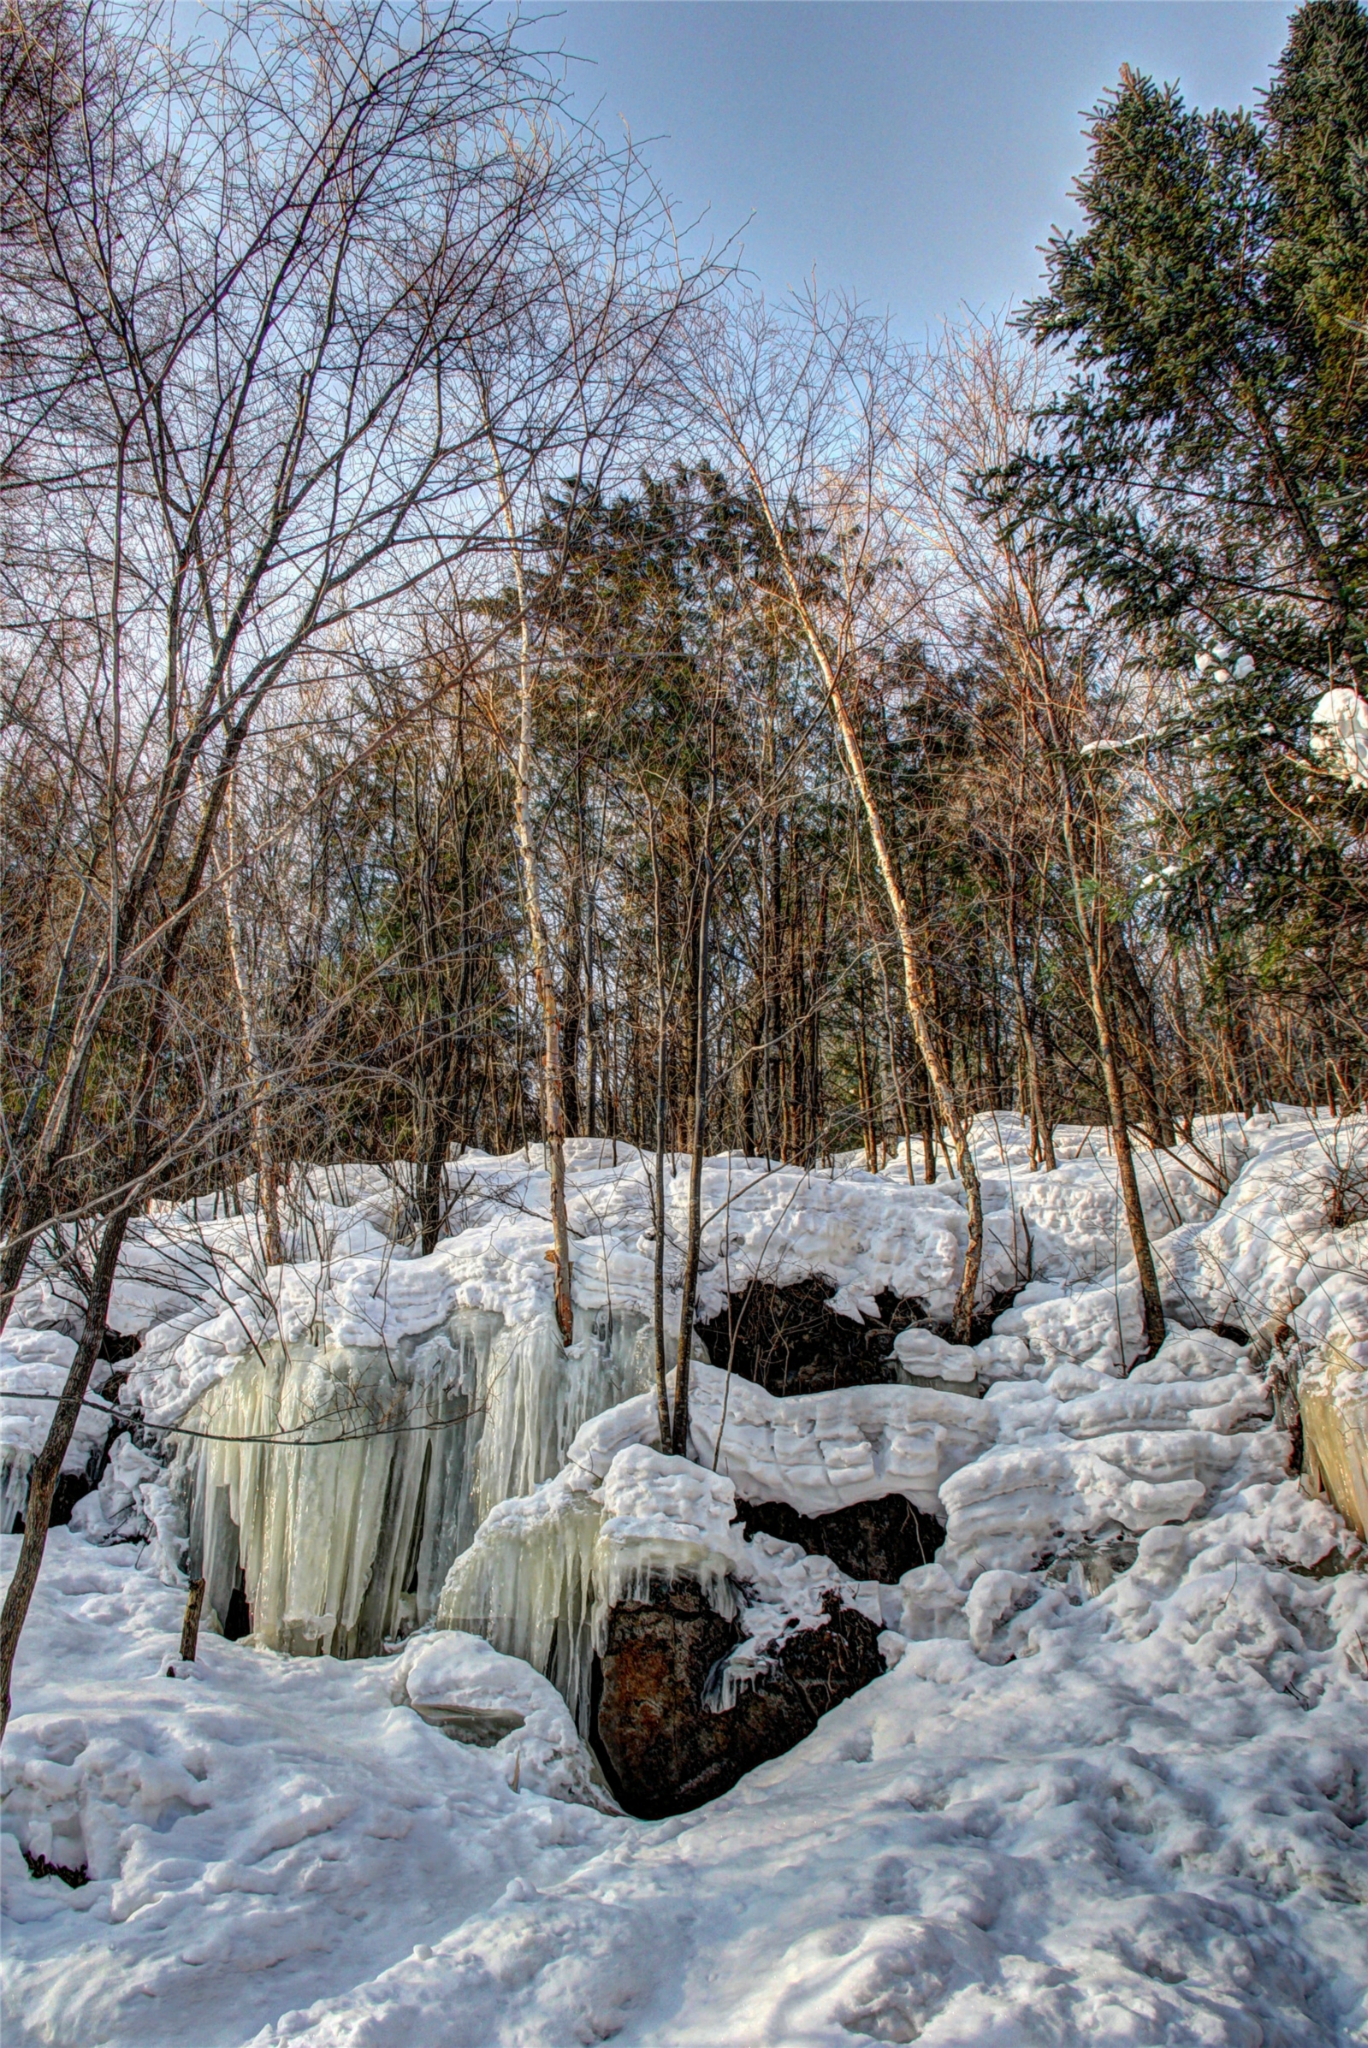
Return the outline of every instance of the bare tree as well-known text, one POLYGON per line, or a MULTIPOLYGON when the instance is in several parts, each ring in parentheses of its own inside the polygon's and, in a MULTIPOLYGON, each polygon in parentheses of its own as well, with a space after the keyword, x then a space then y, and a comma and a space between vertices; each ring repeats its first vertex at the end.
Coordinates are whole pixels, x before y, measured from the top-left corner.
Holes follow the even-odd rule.
POLYGON ((813 299, 790 316, 778 317, 756 302, 697 326, 692 376, 704 416, 752 491, 771 543, 772 594, 787 606, 806 643, 839 734, 844 764, 864 819, 898 939, 906 1007, 944 1128, 949 1132, 968 1211, 969 1241, 952 1323, 959 1339, 969 1334, 982 1259, 983 1213, 977 1170, 941 1041, 921 943, 867 760, 860 715, 862 672, 886 646, 898 623, 881 604, 883 570, 893 543, 888 494, 888 462, 895 449, 909 384, 883 330, 846 307, 813 299))
POLYGON ((66 927, 49 1015, 25 1049, 22 1114, 6 1134, 0 1312, 8 1314, 34 1239, 54 1218, 98 1211, 104 1219, 77 1356, 32 1481, 23 1551, 0 1625, 4 1712, 18 1632, 35 1582, 57 1472, 102 1339, 106 1304, 129 1215, 148 1189, 195 1155, 205 1130, 165 1122, 165 1049, 190 931, 218 884, 211 858, 246 740, 264 704, 312 663, 342 669, 365 633, 380 643, 423 579, 493 544, 511 470, 490 472, 487 363, 505 379, 493 418, 506 450, 528 446, 507 411, 530 417, 541 378, 532 311, 561 281, 545 257, 557 217, 592 181, 592 149, 560 136, 548 79, 477 15, 427 18, 416 37, 397 14, 361 9, 229 14, 214 45, 162 40, 160 18, 86 14, 75 55, 76 107, 57 147, 6 162, 6 319, 14 367, 8 417, 6 590, 20 754, 39 759, 70 797, 66 927), (126 1121, 108 1127, 96 1114, 101 1046, 114 1031, 128 1084, 126 1121))
MULTIPOLYGON (((1086 971, 1087 991, 1114 1140, 1122 1199, 1142 1289, 1147 1344, 1153 1352, 1164 1339, 1164 1313, 1137 1179, 1116 1039, 1112 977, 1116 947, 1108 916, 1107 832, 1097 784, 1100 700, 1094 685, 1108 653, 1089 617, 1068 605, 1062 581, 1026 529, 1007 530, 976 518, 968 498, 971 477, 1006 457, 1039 395, 1040 364, 991 327, 979 326, 952 337, 925 376, 916 429, 899 443, 923 541, 952 571, 940 589, 940 633, 964 643, 964 612, 976 609, 1000 644, 1018 704, 1022 761, 1033 742, 1054 809, 1086 971)), ((1011 907, 1009 938, 1021 1036, 1038 1093, 1035 1051, 1020 983, 1013 877, 1005 891, 1011 907)))

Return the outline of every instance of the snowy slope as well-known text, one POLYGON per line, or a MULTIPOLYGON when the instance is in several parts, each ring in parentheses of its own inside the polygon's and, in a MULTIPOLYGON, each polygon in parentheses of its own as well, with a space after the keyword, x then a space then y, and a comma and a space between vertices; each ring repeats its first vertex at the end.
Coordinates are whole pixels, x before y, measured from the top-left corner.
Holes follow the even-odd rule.
MULTIPOLYGON (((544 1740, 487 1750, 456 1744, 390 1696, 399 1674, 394 1660, 292 1659, 202 1635, 194 1666, 177 1661, 183 1597, 135 1568, 136 1547, 97 1550, 66 1530, 54 1530, 18 1658, 15 1717, 4 1741, 5 2042, 229 2048, 330 1988, 360 1984, 497 1900, 509 1883, 554 1884, 621 1831, 621 1823, 538 1789, 541 1782, 562 1790, 557 1756, 544 1740), (27 1874, 20 1843, 63 1868, 88 1864, 92 1881, 78 1889, 27 1874)), ((536 1675, 516 1666, 503 1691, 525 1706, 536 1675)), ((11 1537, 0 1546, 8 1573, 19 1546, 11 1537)))
POLYGON ((1288 1484, 1250 1488, 1209 1521, 1144 1536, 1137 1564, 1098 1598, 1026 1575, 989 1573, 960 1635, 910 1643, 897 1667, 828 1717, 813 1737, 701 1813, 650 1826, 547 1797, 495 1751, 460 1748, 390 1698, 397 1661, 292 1660, 210 1639, 189 1678, 164 1677, 180 1604, 119 1552, 96 1553, 58 1531, 21 1661, 20 1711, 6 1744, 6 2042, 133 2048, 176 2042, 308 2048, 557 2048, 611 2038, 630 2048, 849 2048, 852 2041, 914 2041, 942 2048, 1037 2042, 1349 2047, 1368 2027, 1368 1893, 1363 1764, 1368 1738, 1368 1577, 1304 1575, 1342 1532, 1331 1515, 1288 1484), (78 1828, 96 1876, 80 1890, 26 1876, 12 1834, 64 1861, 78 1828))
POLYGON ((832 1713, 813 1737, 701 1814, 630 1833, 562 1884, 507 1900, 370 1985, 257 2038, 256 2048, 289 2040, 303 2048, 546 2048, 610 2038, 629 2048, 849 2048, 852 2041, 919 2041, 929 2048, 1035 2043, 1345 2044, 1363 2038, 1368 1962, 1368 1865, 1361 1840, 1367 1685, 1331 1635, 1337 1621, 1351 1652, 1365 1621, 1365 1581, 1315 1582, 1268 1569, 1266 1538, 1287 1503, 1261 1494, 1201 1535, 1147 1539, 1138 1582, 1081 1608, 1054 1589, 1016 1617, 1017 1661, 992 1665, 966 1641, 915 1644, 894 1671, 832 1713))
MULTIPOLYGON (((609 2038, 634 2048, 850 2048, 850 2042, 1347 2048, 1368 2038, 1368 1570, 1342 1522, 1282 1476, 1289 1446, 1248 1348, 1197 1325, 1290 1322, 1289 1364, 1311 1374, 1327 1340, 1368 1370, 1367 1246, 1351 1200, 1368 1124, 1279 1117, 1212 1120, 1192 1154, 1142 1167, 1174 1329, 1159 1356, 1120 1378, 1142 1351, 1138 1290, 1119 1241, 1114 1165, 1097 1133, 1060 1134, 1060 1172, 1030 1175, 1025 1131, 1004 1116, 976 1131, 1000 1276, 1027 1252, 1034 1277, 983 1344, 959 1348, 917 1331, 897 1345, 905 1383, 782 1400, 697 1364, 690 1465, 659 1455, 644 1381, 652 1239, 642 1162, 599 1145, 571 1148, 579 1348, 568 1366, 548 1338, 545 1185, 539 1157, 462 1161, 457 1233, 424 1261, 393 1242, 403 1202, 378 1168, 312 1175, 295 1264, 262 1271, 249 1214, 149 1218, 122 1279, 121 1312, 150 1332, 133 1374, 146 1413, 289 1418, 332 1429, 343 1400, 422 1420, 430 1403, 476 1400, 484 1478, 452 1464, 451 1503, 478 1502, 485 1523, 447 1583, 521 1619, 528 1656, 578 1701, 595 1608, 662 1564, 744 1598, 752 1643, 827 1586, 879 1613, 893 1668, 710 1809, 652 1826, 606 1811, 567 1709, 540 1672, 457 1630, 417 1634, 396 1658, 294 1658, 205 1634, 194 1668, 174 1666, 181 1607, 167 1489, 129 1444, 74 1530, 54 1532, 21 1653, 4 1766, 5 2039, 27 2047, 557 2048, 609 2038), (869 1588, 729 1521, 737 1498, 793 1500, 811 1514, 895 1490, 948 1519, 946 1547, 895 1588, 869 1588), (488 1720, 493 1747, 463 1747, 440 1731, 454 1713, 488 1720), (80 1889, 30 1875, 19 1849, 91 1875, 80 1889), (94 1546, 152 1520, 158 1541, 94 1546)), ((704 1313, 748 1278, 824 1278, 855 1318, 885 1285, 946 1305, 964 1243, 959 1190, 848 1168, 832 1177, 722 1158, 707 1171, 704 1313)), ((421 1427, 371 1475, 364 1443, 337 1451, 345 1531, 330 1523, 317 1467, 259 1527, 311 1583, 281 1597, 346 1618, 345 1578, 403 1563, 406 1536, 363 1556, 360 1538, 421 1474, 421 1427)), ((50 1375, 69 1351, 56 1284, 39 1276, 13 1325, 13 1350, 50 1375)), ((214 1485, 251 1489, 245 1452, 223 1445, 214 1485)), ((683 1183, 676 1183, 666 1268, 676 1279, 683 1183)), ((40 1403, 10 1424, 16 1473, 40 1403)))

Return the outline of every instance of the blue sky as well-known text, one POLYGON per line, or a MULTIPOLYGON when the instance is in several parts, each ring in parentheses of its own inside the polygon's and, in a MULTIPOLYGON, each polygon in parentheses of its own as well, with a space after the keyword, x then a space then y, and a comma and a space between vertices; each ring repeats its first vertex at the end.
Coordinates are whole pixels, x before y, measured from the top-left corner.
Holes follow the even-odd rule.
POLYGON ((1247 0, 1213 0, 1187 5, 1021 0, 900 0, 804 0, 573 0, 540 20, 536 39, 584 59, 569 70, 575 107, 611 134, 625 119, 684 218, 704 211, 719 238, 743 225, 746 261, 770 293, 781 293, 811 274, 891 309, 910 339, 966 304, 988 311, 1034 291, 1041 270, 1037 249, 1053 224, 1070 218, 1066 189, 1084 158, 1081 115, 1116 78, 1121 62, 1181 84, 1190 103, 1251 106, 1283 44, 1289 9, 1247 0))

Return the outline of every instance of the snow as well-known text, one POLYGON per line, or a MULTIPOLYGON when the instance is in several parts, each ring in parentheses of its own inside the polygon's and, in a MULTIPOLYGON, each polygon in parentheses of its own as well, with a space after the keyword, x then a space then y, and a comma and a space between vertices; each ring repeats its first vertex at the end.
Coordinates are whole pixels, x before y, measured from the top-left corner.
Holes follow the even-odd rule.
MULTIPOLYGON (((316 1998, 320 1986, 360 1985, 498 1899, 509 1884, 552 1885, 621 1830, 590 1805, 567 1803, 569 1757, 587 1783, 588 1763, 525 1669, 509 1675, 501 1690, 529 1707, 516 1750, 467 1748, 391 1697, 403 1676, 423 1694, 423 1661, 292 1659, 202 1634, 196 1663, 177 1661, 183 1598, 138 1569, 133 1547, 98 1550, 63 1529, 53 1531, 16 1669, 18 1711, 3 1744, 6 2044, 98 2042, 110 2048, 230 2048, 316 1998), (27 1874, 19 1846, 60 1866, 89 1868, 91 1881, 78 1889, 27 1874)), ((7 1538, 2 1551, 8 1569, 19 1545, 7 1538)))
POLYGON ((436 1636, 420 1635, 411 1640, 392 1668, 388 1683, 392 1702, 412 1707, 423 1720, 460 1740, 486 1745, 514 1791, 526 1786, 556 1798, 610 1812, 617 1811, 558 1691, 526 1663, 501 1654, 481 1637, 446 1630, 436 1636))
MULTIPOLYGON (((403 1178, 364 1167, 317 1169, 291 1195, 292 1264, 265 1268, 249 1195, 142 1218, 119 1309, 147 1333, 120 1402, 233 1442, 184 1436, 173 1487, 143 1438, 119 1437, 100 1486, 52 1536, 20 1655, 3 1763, 4 2037, 24 2047, 554 2048, 608 2038, 634 2048, 847 2048, 851 2041, 1345 2047, 1368 2038, 1368 1867, 1362 1758, 1368 1751, 1368 1568, 1335 1511, 1284 1476, 1289 1448, 1259 1351, 1213 1330, 1287 1329, 1279 1370, 1313 1391, 1368 1375, 1368 1241, 1360 1214, 1368 1122, 1276 1106, 1260 1117, 1207 1119, 1175 1155, 1139 1154, 1171 1334, 1149 1361, 1106 1134, 1059 1131, 1059 1173, 1032 1173, 1021 1119, 978 1118, 973 1135, 992 1223, 989 1282, 1018 1290, 988 1339, 965 1347, 918 1328, 896 1341, 897 1383, 780 1400, 696 1357, 688 1460, 656 1448, 647 1177, 639 1155, 582 1140, 569 1155, 577 1327, 568 1353, 550 1326, 545 1171, 537 1153, 452 1168, 453 1237, 414 1258, 403 1178), (721 1708, 760 1676, 786 1628, 818 1625, 830 1593, 879 1624, 887 1672, 708 1809, 653 1825, 617 1814, 582 1743, 594 1643, 612 1603, 664 1578, 693 1578, 744 1632, 708 1695, 721 1708), (739 1523, 737 1501, 781 1500, 811 1516, 893 1492, 948 1522, 937 1559, 880 1588, 739 1523), (203 1557, 220 1602, 242 1541, 256 1601, 256 1637, 229 1644, 207 1616, 195 1664, 178 1662, 185 1565, 203 1557), (291 1656, 274 1646, 364 1652, 418 1623, 393 1655, 291 1656), (90 1880, 31 1876, 20 1849, 90 1880)), ((946 1314, 965 1240, 958 1184, 909 1185, 905 1162, 813 1174, 725 1157, 706 1168, 704 1315, 751 1277, 825 1280, 840 1314, 867 1316, 886 1287, 946 1314)), ((23 1477, 73 1348, 58 1271, 27 1286, 4 1343, 6 1471, 23 1477)), ((677 1300, 683 1176, 673 1183, 665 1266, 677 1300)), ((92 1406, 76 1464, 106 1439, 111 1414, 92 1406)))
POLYGON ((399 1660, 295 1660, 206 1637, 194 1668, 173 1661, 180 1603, 120 1550, 98 1552, 57 1530, 19 1666, 21 1710, 6 1741, 6 2039, 17 2043, 355 2048, 550 2048, 612 2037, 626 2048, 846 2048, 851 2041, 1126 2043, 1345 2044, 1363 2037, 1368 1956, 1361 1764, 1368 1731, 1368 1575, 1301 1576, 1341 1538, 1343 1526, 1290 1482, 1238 1490, 1211 1519, 1143 1535, 1135 1564, 1097 1597, 1033 1573, 987 1573, 878 1680, 712 1807, 666 1824, 635 1823, 566 1797, 585 1785, 563 1720, 537 1776, 533 1721, 554 1704, 533 1675, 465 1636, 416 1637, 399 1660), (525 1726, 488 1749, 459 1745, 403 1701, 522 1712, 525 1726), (56 1862, 88 1860, 93 1881, 78 1890, 25 1873, 14 1838, 56 1862))
MULTIPOLYGON (((446 1170, 453 1233, 423 1258, 397 1235, 408 1226, 404 1189, 378 1167, 315 1168, 291 1193, 290 1261, 267 1267, 249 1183, 237 1192, 242 1214, 224 1216, 220 1197, 156 1208, 131 1228, 115 1281, 110 1327, 143 1338, 127 1386, 149 1423, 174 1423, 218 1381, 268 1345, 391 1351, 446 1327, 461 1313, 501 1315, 510 1330, 532 1322, 551 1309, 549 1176, 537 1149, 502 1158, 466 1154, 446 1170)), ((968 1238, 963 1191, 953 1179, 913 1186, 896 1160, 876 1176, 854 1166, 811 1171, 723 1154, 705 1162, 699 1315, 706 1320, 755 1277, 780 1287, 816 1276, 833 1287, 832 1309, 855 1319, 874 1314, 879 1293, 920 1300, 932 1321, 950 1315, 968 1238)), ((973 1140, 983 1179, 987 1234, 981 1299, 1029 1277, 1076 1282, 1113 1264, 1124 1233, 1113 1161, 1097 1132, 1060 1126, 1061 1168, 1054 1175, 1028 1173, 1028 1135, 1021 1119, 1001 1112, 974 1119, 973 1140)), ((574 1300, 586 1317, 649 1318, 653 1285, 652 1162, 630 1147, 571 1140, 567 1161, 574 1300)), ((1199 1156, 1181 1147, 1171 1154, 1137 1154, 1146 1211, 1156 1237, 1209 1214, 1216 1204, 1211 1177, 1199 1156)), ((14 1327, 74 1331, 77 1305, 65 1272, 51 1266, 32 1270, 11 1317, 14 1327)), ((687 1202, 684 1162, 671 1158, 667 1175, 666 1260, 667 1313, 677 1309, 687 1202)))
POLYGON ((926 1513, 938 1513, 943 1480, 981 1451, 994 1434, 994 1418, 982 1403, 957 1394, 911 1385, 864 1385, 818 1394, 776 1397, 752 1382, 733 1378, 701 1362, 694 1366, 690 1408, 690 1441, 694 1457, 727 1473, 743 1500, 786 1502, 808 1517, 827 1514, 863 1501, 900 1493, 926 1513))
POLYGON ((1289 1450, 1283 1432, 1262 1424, 1270 1408, 1261 1377, 1248 1370, 1238 1347, 1209 1333, 1172 1335, 1155 1358, 1123 1382, 1088 1367, 1059 1367, 1043 1380, 998 1383, 984 1398, 998 1425, 995 1447, 943 1483, 941 1494, 949 1523, 938 1566, 964 1584, 983 1570, 1030 1568, 1060 1540, 1117 1531, 1138 1532, 1166 1522, 1182 1522, 1236 1478, 1248 1482, 1281 1476, 1289 1450))
MULTIPOLYGON (((33 1461, 45 1440, 77 1346, 59 1331, 8 1327, 0 1337, 0 1532, 8 1534, 24 1511, 33 1461)), ((81 1410, 61 1467, 63 1474, 84 1474, 99 1457, 109 1437, 112 1419, 105 1404, 95 1400, 81 1410)))
POLYGON ((1330 689, 1321 697, 1312 713, 1310 743, 1312 756, 1332 775, 1357 789, 1368 789, 1368 703, 1355 689, 1341 686, 1330 689))
MULTIPOLYGON (((648 1160, 631 1148, 578 1140, 569 1147, 569 1217, 574 1240, 575 1339, 567 1357, 552 1324, 548 1177, 541 1154, 466 1155, 447 1170, 453 1234, 423 1258, 397 1237, 411 1221, 405 1170, 346 1165, 299 1174, 282 1196, 290 1262, 268 1267, 251 1183, 224 1197, 156 1207, 132 1227, 116 1280, 111 1326, 141 1337, 121 1398, 154 1427, 182 1425, 174 1490, 184 1505, 186 1547, 158 1507, 169 1571, 206 1572, 209 1608, 224 1618, 241 1569, 259 1641, 295 1652, 367 1652, 431 1616, 447 1568, 497 1502, 526 1493, 561 1468, 580 1424, 652 1384, 653 1249, 648 1160)), ((755 1276, 779 1286, 818 1277, 832 1290, 830 1308, 856 1321, 877 1316, 879 1295, 918 1299, 931 1317, 950 1313, 968 1238, 959 1183, 917 1186, 850 1168, 812 1173, 728 1154, 706 1163, 700 1317, 716 1313, 755 1276)), ((984 1159, 987 1224, 982 1296, 1017 1285, 1031 1259, 1063 1279, 1094 1271, 1111 1253, 1118 1212, 1113 1165, 1088 1131, 1070 1134, 1090 1155, 1043 1179, 1023 1171, 1025 1134, 1019 1118, 979 1118, 974 1137, 984 1159)), ((66 1347, 78 1318, 66 1271, 54 1264, 35 1269, 11 1318, 21 1343, 66 1347)), ((1185 1167, 1172 1161, 1148 1178, 1156 1231, 1202 1209, 1204 1195, 1185 1167)), ((920 1473, 920 1500, 934 1500, 938 1460, 922 1436, 883 1440, 866 1471, 920 1473)), ((687 1181, 671 1160, 666 1238, 666 1322, 677 1321, 687 1181)), ((951 1387, 1019 1368, 1026 1354, 1002 1341, 987 1360, 945 1352, 932 1379, 951 1387)), ((844 1454, 834 1438, 806 1496, 812 1513, 862 1496, 832 1485, 844 1454)), ((743 1394, 733 1442, 757 1442, 771 1426, 743 1394)), ((791 1439, 795 1410, 773 1440, 787 1450, 790 1485, 811 1448, 791 1439)), ((7 1467, 10 1493, 21 1499, 31 1456, 18 1446, 7 1467)), ((127 1487, 102 1534, 139 1508, 127 1487)), ((743 1468, 751 1498, 786 1498, 743 1468)))

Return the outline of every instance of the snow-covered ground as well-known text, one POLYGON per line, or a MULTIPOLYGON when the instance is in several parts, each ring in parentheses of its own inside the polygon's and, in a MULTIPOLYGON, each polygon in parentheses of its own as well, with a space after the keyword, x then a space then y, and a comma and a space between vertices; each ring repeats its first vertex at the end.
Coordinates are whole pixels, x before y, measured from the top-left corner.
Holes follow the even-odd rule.
POLYGON ((546 1763, 516 1770, 507 1751, 459 1745, 391 1699, 397 1660, 294 1659, 205 1637, 193 1669, 175 1664, 181 1601, 136 1565, 132 1546, 103 1551, 56 1531, 20 1659, 19 1713, 5 1744, 6 2041, 120 2047, 294 2043, 303 2048, 554 2048, 610 2039, 639 2048, 847 2048, 851 2040, 986 2043, 1348 2044, 1368 2038, 1368 1577, 1289 1570, 1343 1534, 1330 1513, 1287 1484, 1256 1487, 1211 1521, 1150 1531, 1134 1566, 1097 1597, 1027 1574, 978 1580, 962 1635, 911 1642, 895 1668, 826 1718, 813 1736, 703 1812, 650 1826, 545 1794, 546 1763), (85 1887, 29 1877, 15 1839, 35 1854, 90 1863, 85 1887))
MULTIPOLYGON (((15 1716, 4 1741, 5 2042, 220 2048, 250 2040, 328 1990, 362 1984, 521 1886, 553 1886, 619 1837, 623 1823, 538 1789, 553 1774, 539 1758, 523 1762, 510 1789, 516 1755, 458 1744, 390 1697, 398 1660, 297 1659, 202 1635, 194 1665, 178 1663, 183 1596, 137 1568, 137 1547, 96 1548, 67 1530, 54 1530, 18 1660, 15 1716), (19 1842, 34 1856, 91 1872, 86 1886, 30 1877, 19 1842)), ((2 1544, 8 1570, 19 1539, 2 1544)))
MULTIPOLYGON (((689 1464, 657 1453, 649 1378, 650 1208, 642 1161, 582 1143, 571 1154, 578 1341, 568 1365, 548 1333, 546 1180, 537 1157, 459 1162, 452 1236, 423 1260, 404 1245, 403 1201, 378 1169, 332 1169, 303 1191, 293 1265, 264 1271, 253 1216, 174 1212, 148 1220, 120 1273, 117 1326, 144 1336, 119 1400, 156 1422, 295 1433, 301 1445, 183 1451, 178 1481, 126 1439, 71 1530, 54 1531, 20 1654, 4 1771, 5 2040, 25 2044, 306 2044, 320 2048, 552 2048, 609 2039, 646 2048, 845 2048, 850 2042, 1327 2045, 1368 2042, 1368 1570, 1347 1525, 1291 1479, 1264 1353, 1231 1332, 1286 1331, 1277 1369, 1353 1390, 1368 1373, 1368 1124, 1278 1115, 1209 1121, 1192 1147, 1141 1162, 1171 1333, 1162 1353, 1123 1376, 1142 1351, 1139 1299, 1104 1133, 1058 1133, 1059 1171, 1032 1175, 1019 1119, 979 1120, 991 1240, 985 1291, 1017 1290, 990 1337, 970 1348, 910 1330, 896 1344, 898 1383, 782 1398, 698 1363, 689 1464), (693 1577, 743 1621, 737 1684, 778 1628, 819 1624, 826 1591, 882 1622, 886 1673, 708 1809, 652 1825, 613 1811, 549 1672, 584 1721, 586 1662, 604 1609, 661 1570, 693 1577), (730 1521, 738 1497, 821 1513, 895 1492, 949 1524, 938 1559, 881 1588, 730 1521), (178 1663, 187 1513, 200 1541, 242 1543, 261 1634, 233 1644, 207 1628, 194 1666, 178 1663), (407 1619, 474 1623, 522 1662, 457 1627, 424 1627, 389 1657, 288 1656, 264 1643, 364 1642, 367 1588, 389 1587, 372 1619, 394 1618, 410 1561, 407 1619), (322 1440, 359 1420, 390 1435, 322 1440)), ((705 1315, 750 1279, 823 1279, 856 1324, 887 1288, 946 1314, 966 1238, 959 1189, 908 1185, 905 1165, 813 1175, 722 1158, 705 1175, 705 1315)), ((4 1470, 15 1493, 71 1341, 59 1273, 29 1286, 7 1337, 4 1470)), ((677 1284, 682 1199, 667 1229, 667 1286, 677 1284)))

